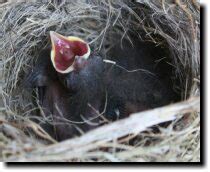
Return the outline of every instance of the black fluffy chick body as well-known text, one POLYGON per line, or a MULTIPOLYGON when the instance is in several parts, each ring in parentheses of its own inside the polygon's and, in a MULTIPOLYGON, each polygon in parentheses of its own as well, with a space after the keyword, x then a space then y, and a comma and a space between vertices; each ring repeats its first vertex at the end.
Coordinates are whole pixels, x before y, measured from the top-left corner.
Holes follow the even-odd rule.
POLYGON ((34 88, 38 88, 40 103, 46 116, 52 116, 52 124, 47 124, 43 127, 58 141, 73 137, 101 125, 101 115, 110 120, 115 120, 119 118, 123 118, 133 113, 168 104, 176 100, 176 95, 172 88, 170 79, 168 69, 164 70, 163 67, 168 67, 164 64, 158 66, 155 61, 162 58, 162 51, 152 44, 139 41, 134 39, 133 45, 126 41, 123 44, 123 48, 118 44, 109 51, 107 59, 115 63, 107 63, 102 56, 91 54, 85 67, 78 71, 73 71, 67 74, 61 74, 55 71, 50 60, 50 50, 45 50, 41 53, 31 74, 27 77, 26 82, 29 87, 34 88))
POLYGON ((116 111, 119 112, 121 118, 125 117, 133 113, 169 104, 178 100, 179 98, 178 94, 174 91, 173 87, 173 83, 171 77, 173 74, 173 68, 170 64, 169 53, 165 48, 158 47, 153 43, 146 41, 140 41, 135 35, 131 34, 131 38, 132 42, 125 39, 121 40, 119 35, 114 38, 117 40, 115 45, 111 48, 107 54, 107 59, 112 61, 116 63, 116 65, 107 64, 106 70, 105 81, 107 88, 109 96, 108 97, 109 101, 108 105, 107 110, 110 110, 107 116, 112 119, 116 119, 116 111))
POLYGON ((86 66, 82 70, 78 71, 74 71, 68 74, 61 74, 55 71, 51 63, 50 56, 50 49, 46 49, 41 52, 38 58, 32 71, 26 78, 25 83, 26 87, 31 88, 38 88, 38 95, 39 103, 41 106, 45 116, 47 118, 51 117, 52 123, 46 122, 41 126, 52 136, 56 139, 60 141, 83 133, 99 125, 100 125, 99 118, 96 116, 99 116, 99 110, 101 107, 101 103, 104 99, 105 88, 103 84, 103 79, 104 67, 102 58, 98 56, 90 57, 86 66))

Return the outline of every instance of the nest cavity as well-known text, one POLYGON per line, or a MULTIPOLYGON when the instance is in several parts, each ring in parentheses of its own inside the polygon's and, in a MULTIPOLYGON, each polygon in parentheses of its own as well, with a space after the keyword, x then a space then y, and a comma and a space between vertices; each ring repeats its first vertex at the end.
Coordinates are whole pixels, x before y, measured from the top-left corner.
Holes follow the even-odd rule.
MULTIPOLYGON (((0 105, 0 123, 2 132, 0 135, 0 142, 2 141, 0 149, 4 149, 0 158, 5 161, 14 156, 42 148, 50 142, 44 142, 37 138, 36 135, 42 136, 46 134, 34 123, 30 119, 31 115, 37 108, 31 103, 31 96, 23 89, 22 82, 25 76, 33 66, 39 51, 44 48, 49 46, 49 31, 53 30, 63 35, 74 35, 86 40, 95 51, 107 51, 107 49, 113 42, 109 35, 116 33, 122 38, 131 41, 128 33, 132 32, 139 40, 152 42, 157 46, 162 46, 170 53, 170 64, 173 68, 172 74, 173 86, 180 94, 181 99, 185 100, 195 96, 199 96, 200 90, 199 84, 200 80, 200 7, 196 0, 179 0, 173 1, 157 0, 153 1, 137 0, 128 1, 120 0, 76 0, 72 1, 58 0, 49 1, 31 0, 24 2, 6 2, 0 5, 0 68, 1 72, 0 89, 1 96, 0 105)), ((123 139, 117 139, 102 146, 100 144, 87 151, 83 150, 83 156, 71 156, 67 157, 60 155, 60 161, 64 161, 68 160, 73 161, 200 161, 200 119, 199 112, 195 111, 184 115, 168 124, 164 128, 160 127, 157 134, 149 128, 144 132, 133 135, 131 134, 123 139), (131 147, 130 142, 133 142, 131 147)), ((56 144, 54 140, 44 136, 47 140, 56 144)))

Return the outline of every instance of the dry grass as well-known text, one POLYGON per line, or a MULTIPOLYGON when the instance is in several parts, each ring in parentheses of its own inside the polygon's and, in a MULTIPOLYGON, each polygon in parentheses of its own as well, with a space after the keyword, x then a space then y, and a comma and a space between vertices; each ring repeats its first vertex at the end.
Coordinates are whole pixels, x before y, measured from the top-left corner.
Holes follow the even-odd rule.
POLYGON ((0 6, 0 51, 1 89, 0 89, 2 100, 0 104, 0 149, 1 153, 0 157, 2 161, 100 161, 134 161, 145 162, 156 161, 160 162, 167 161, 200 161, 200 89, 199 85, 200 75, 200 12, 199 5, 194 1, 187 0, 171 2, 167 0, 151 1, 136 0, 136 3, 117 0, 113 1, 109 0, 102 1, 94 0, 88 3, 83 0, 75 1, 64 1, 60 4, 45 2, 40 3, 33 1, 28 1, 25 3, 8 3, 0 6), (145 112, 137 113, 126 119, 120 120, 92 131, 78 138, 73 139, 58 143, 49 136, 41 129, 39 125, 30 120, 37 107, 29 101, 31 97, 27 92, 23 90, 21 85, 23 77, 33 65, 37 51, 49 44, 48 34, 50 30, 54 30, 65 35, 76 35, 88 41, 95 50, 104 50, 104 44, 111 44, 108 35, 112 32, 117 32, 121 34, 122 38, 130 39, 127 34, 128 30, 135 32, 139 39, 144 39, 152 41, 159 45, 167 47, 171 53, 172 63, 174 67, 174 78, 178 79, 179 83, 174 83, 174 87, 179 86, 179 90, 181 90, 183 102, 145 112), (168 125, 164 127, 158 124, 168 121, 172 121, 168 125), (154 126, 160 131, 153 130, 154 126))

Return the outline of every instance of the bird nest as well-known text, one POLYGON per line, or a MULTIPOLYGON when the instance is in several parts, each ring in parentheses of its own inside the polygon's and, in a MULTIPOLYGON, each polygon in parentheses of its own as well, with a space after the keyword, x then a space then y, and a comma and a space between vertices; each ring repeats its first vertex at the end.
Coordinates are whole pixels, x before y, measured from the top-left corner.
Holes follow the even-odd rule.
POLYGON ((97 162, 115 161, 161 162, 182 161, 187 162, 200 161, 200 48, 200 6, 196 1, 178 0, 174 1, 164 0, 149 1, 139 0, 128 1, 116 0, 108 0, 100 1, 96 0, 56 1, 41 1, 29 0, 25 2, 15 2, 10 1, 0 4, 0 68, 1 72, 0 89, 1 96, 0 103, 0 157, 1 161, 63 161, 68 162, 77 161, 82 162, 86 161, 97 162), (122 39, 129 39, 128 32, 132 32, 140 39, 153 42, 158 46, 162 46, 169 50, 173 69, 174 87, 178 87, 181 98, 180 102, 134 114, 124 119, 109 123, 82 135, 59 143, 48 135, 32 118, 38 118, 32 114, 38 108, 31 101, 31 95, 23 89, 22 83, 25 76, 32 67, 40 49, 49 45, 49 33, 52 29, 64 35, 74 35, 84 39, 97 51, 102 51, 111 43, 107 36, 113 32, 119 33, 122 39))

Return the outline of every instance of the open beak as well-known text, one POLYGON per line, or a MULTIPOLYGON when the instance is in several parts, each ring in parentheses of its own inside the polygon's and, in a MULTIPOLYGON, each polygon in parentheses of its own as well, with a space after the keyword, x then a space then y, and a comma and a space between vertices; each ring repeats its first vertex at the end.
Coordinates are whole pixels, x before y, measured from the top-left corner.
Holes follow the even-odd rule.
POLYGON ((50 35, 52 47, 51 52, 51 60, 54 67, 57 72, 62 73, 68 73, 74 70, 74 66, 75 58, 78 57, 76 58, 88 59, 88 58, 90 54, 90 48, 88 44, 83 40, 77 37, 71 36, 66 37, 57 33, 53 31, 50 31, 50 35))

